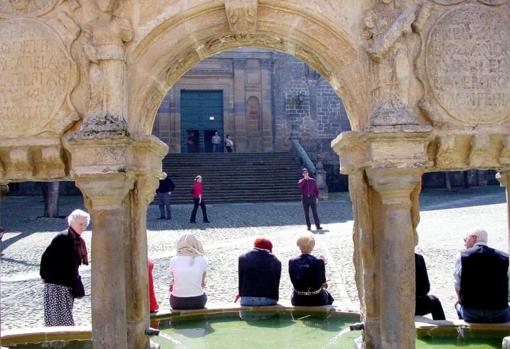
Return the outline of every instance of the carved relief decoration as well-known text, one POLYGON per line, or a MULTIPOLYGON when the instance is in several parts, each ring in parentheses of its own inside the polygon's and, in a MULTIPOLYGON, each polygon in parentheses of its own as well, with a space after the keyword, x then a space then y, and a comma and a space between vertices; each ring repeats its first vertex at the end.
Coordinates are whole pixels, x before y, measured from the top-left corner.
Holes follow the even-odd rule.
POLYGON ((374 88, 371 93, 375 102, 370 118, 370 126, 390 126, 403 125, 416 127, 419 123, 417 116, 409 104, 409 92, 410 88, 413 57, 407 44, 407 38, 412 32, 412 24, 415 19, 415 12, 413 8, 401 9, 394 8, 389 1, 383 1, 384 4, 379 4, 365 14, 363 33, 367 45, 366 50, 371 60, 370 64, 374 80, 374 88))
MULTIPOLYGON (((0 73, 2 77, 0 84, 0 136, 7 138, 38 135, 58 135, 63 133, 78 116, 69 100, 69 95, 76 84, 77 76, 76 67, 69 53, 69 43, 65 44, 54 29, 48 25, 34 18, 15 18, 0 22, 0 73)), ((74 37, 79 33, 75 31, 67 34, 74 37)))
POLYGON ((64 0, 0 0, 0 17, 27 16, 41 16, 45 14, 54 8, 58 4, 64 0))
POLYGON ((226 13, 230 29, 234 33, 254 33, 256 30, 257 12, 258 0, 225 0, 225 5, 226 13))
POLYGON ((493 125, 508 120, 510 116, 510 9, 508 5, 500 6, 491 6, 505 3, 501 1, 486 1, 479 0, 479 4, 467 3, 448 7, 430 3, 422 7, 414 28, 422 37, 422 49, 419 59, 419 75, 425 89, 424 96, 419 105, 436 126, 459 125, 471 126, 482 125, 493 125))

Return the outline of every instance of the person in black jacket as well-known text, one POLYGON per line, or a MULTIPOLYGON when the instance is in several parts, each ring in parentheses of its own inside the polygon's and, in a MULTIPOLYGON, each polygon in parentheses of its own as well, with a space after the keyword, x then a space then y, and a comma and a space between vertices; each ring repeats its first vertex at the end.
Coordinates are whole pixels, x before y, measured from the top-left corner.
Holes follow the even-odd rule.
POLYGON ((74 323, 72 311, 74 302, 74 298, 79 298, 84 296, 84 291, 78 269, 82 263, 88 265, 87 249, 84 241, 81 237, 81 235, 89 225, 90 220, 90 216, 87 212, 77 209, 72 212, 68 217, 68 229, 59 233, 51 242, 42 255, 40 266, 40 275, 44 284, 44 318, 46 326, 74 326, 74 323))
POLYGON ((488 247, 488 235, 486 231, 476 227, 464 239, 466 249, 460 252, 456 260, 454 276, 455 284, 458 300, 455 306, 459 317, 467 322, 482 323, 501 323, 510 321, 510 308, 508 304, 509 288, 509 258, 507 253, 488 247))
POLYGON ((159 209, 160 209, 160 215, 159 219, 166 219, 170 220, 172 218, 171 209, 171 195, 174 189, 175 189, 175 185, 171 178, 167 175, 165 179, 160 180, 158 189, 156 190, 159 209))
POLYGON ((292 305, 297 306, 313 306, 330 305, 335 301, 327 290, 328 285, 326 281, 325 270, 325 261, 323 256, 316 258, 310 254, 315 246, 315 241, 311 232, 298 237, 297 244, 302 254, 289 260, 289 270, 290 278, 294 288, 291 300, 292 305))
POLYGON ((279 297, 279 285, 281 274, 281 263, 272 253, 272 244, 270 240, 263 238, 257 238, 254 243, 254 248, 250 251, 240 256, 238 261, 239 281, 239 294, 242 306, 254 306, 273 305, 277 304, 279 297))
POLYGON ((429 295, 430 288, 430 284, 426 267, 425 261, 422 255, 415 253, 416 282, 416 302, 415 315, 425 315, 431 313, 433 320, 445 320, 445 315, 440 300, 433 295, 429 295))

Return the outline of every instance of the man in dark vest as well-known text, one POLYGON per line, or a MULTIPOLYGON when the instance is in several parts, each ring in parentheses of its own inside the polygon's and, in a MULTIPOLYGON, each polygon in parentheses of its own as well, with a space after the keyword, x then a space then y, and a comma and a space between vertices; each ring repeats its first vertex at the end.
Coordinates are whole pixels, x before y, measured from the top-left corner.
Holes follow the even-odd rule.
POLYGON ((488 237, 486 231, 482 229, 475 229, 465 237, 465 250, 460 252, 456 262, 454 276, 458 300, 456 307, 459 318, 463 319, 468 322, 485 323, 500 323, 510 321, 510 309, 508 305, 508 275, 509 259, 508 254, 487 246, 488 237))

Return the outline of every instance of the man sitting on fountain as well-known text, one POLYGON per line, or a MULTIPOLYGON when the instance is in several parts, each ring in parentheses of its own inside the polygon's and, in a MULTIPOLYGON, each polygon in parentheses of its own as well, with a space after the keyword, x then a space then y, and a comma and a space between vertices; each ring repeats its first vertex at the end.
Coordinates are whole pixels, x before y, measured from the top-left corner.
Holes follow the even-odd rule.
POLYGON ((510 309, 508 305, 509 283, 508 272, 509 258, 506 253, 487 246, 488 238, 487 232, 482 229, 475 229, 464 238, 466 249, 459 254, 456 261, 454 276, 458 300, 455 306, 460 319, 470 322, 483 323, 500 323, 510 321, 510 309))
POLYGON ((239 294, 242 306, 256 306, 273 305, 277 304, 279 297, 279 285, 281 274, 281 262, 272 253, 272 245, 271 241, 265 238, 257 238, 254 243, 254 246, 252 250, 240 256, 238 261, 239 281, 239 294))

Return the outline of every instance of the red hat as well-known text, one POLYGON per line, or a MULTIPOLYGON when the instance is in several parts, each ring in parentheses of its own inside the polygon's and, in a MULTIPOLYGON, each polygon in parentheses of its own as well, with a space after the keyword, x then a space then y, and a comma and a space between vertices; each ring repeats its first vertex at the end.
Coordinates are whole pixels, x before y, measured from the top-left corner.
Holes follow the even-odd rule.
POLYGON ((265 238, 257 238, 254 243, 254 247, 268 250, 271 252, 272 252, 272 248, 273 246, 270 240, 265 238))

